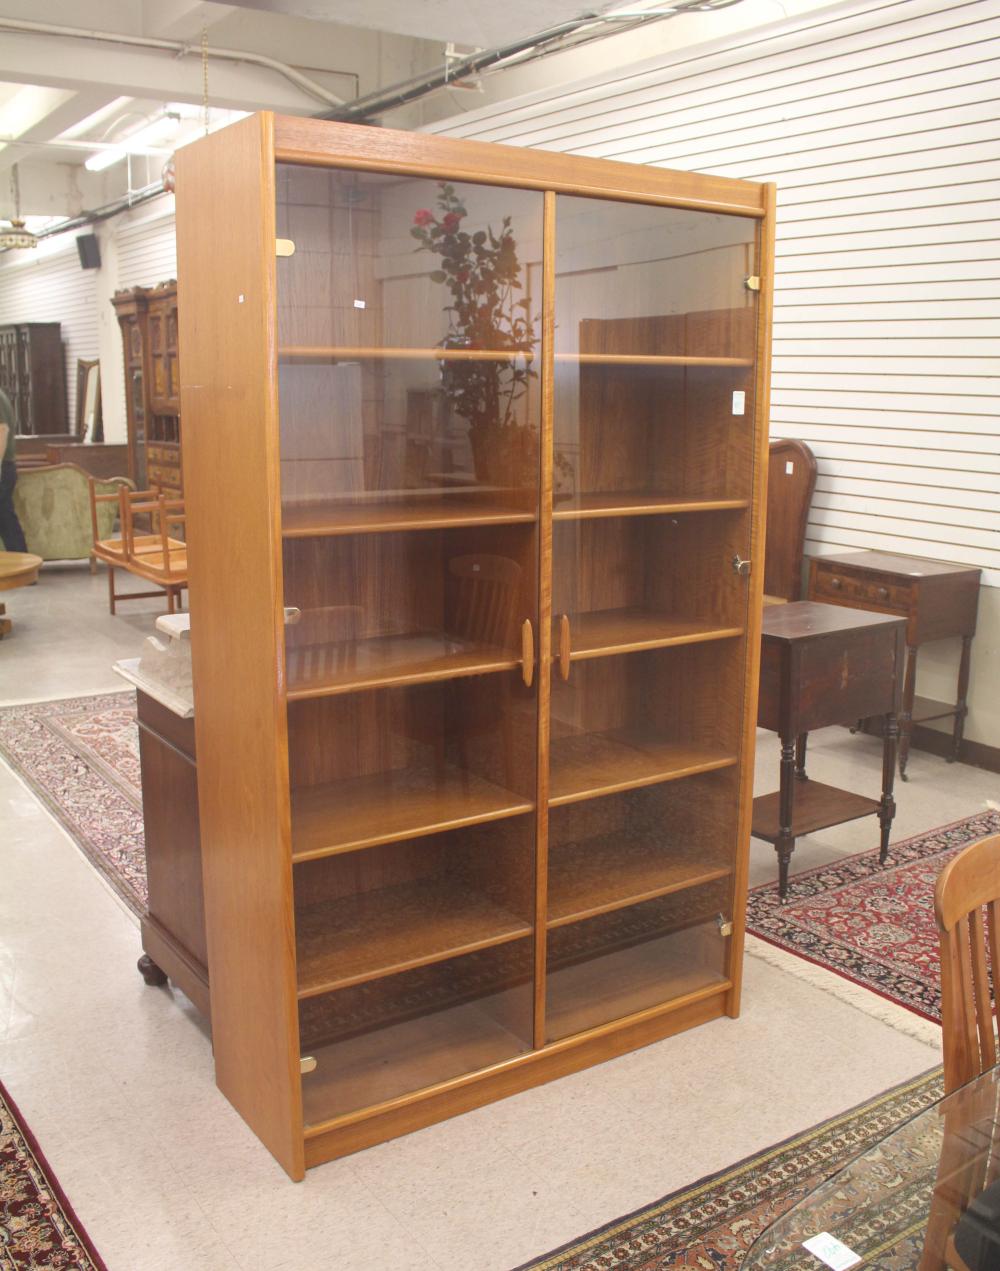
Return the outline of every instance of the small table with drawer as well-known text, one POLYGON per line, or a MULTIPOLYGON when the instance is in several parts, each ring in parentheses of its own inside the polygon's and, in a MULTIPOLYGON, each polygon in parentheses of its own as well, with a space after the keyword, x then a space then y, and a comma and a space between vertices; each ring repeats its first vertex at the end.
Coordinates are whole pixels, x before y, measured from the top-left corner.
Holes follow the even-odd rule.
POLYGON ((775 845, 779 866, 779 895, 783 901, 788 891, 789 866, 797 837, 874 814, 880 822, 880 862, 885 862, 895 806, 893 794, 905 627, 904 619, 806 601, 766 607, 762 619, 758 727, 777 732, 781 739, 780 791, 753 798, 751 834, 775 845), (863 709, 884 716, 881 799, 875 799, 808 779, 804 769, 805 738, 810 731, 855 719, 863 709), (799 766, 795 765, 796 743, 799 749, 799 766))
POLYGON ((954 718, 950 763, 959 757, 966 715, 972 641, 976 628, 981 570, 930 560, 871 551, 816 557, 810 561, 809 599, 906 617, 907 656, 900 721, 899 769, 901 778, 905 780, 913 725, 939 719, 954 718), (927 642, 961 636, 962 644, 955 704, 915 696, 918 648, 927 642))

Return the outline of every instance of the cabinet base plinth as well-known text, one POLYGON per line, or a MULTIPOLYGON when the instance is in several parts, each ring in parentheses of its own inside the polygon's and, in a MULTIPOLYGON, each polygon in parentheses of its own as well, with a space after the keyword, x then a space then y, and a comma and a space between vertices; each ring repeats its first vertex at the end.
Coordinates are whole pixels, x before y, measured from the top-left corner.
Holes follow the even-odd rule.
POLYGON ((306 1127, 305 1158, 307 1169, 417 1130, 497 1100, 619 1056, 727 1014, 727 1002, 731 987, 727 980, 689 997, 516 1057, 493 1068, 388 1103, 354 1113, 322 1125, 306 1127))

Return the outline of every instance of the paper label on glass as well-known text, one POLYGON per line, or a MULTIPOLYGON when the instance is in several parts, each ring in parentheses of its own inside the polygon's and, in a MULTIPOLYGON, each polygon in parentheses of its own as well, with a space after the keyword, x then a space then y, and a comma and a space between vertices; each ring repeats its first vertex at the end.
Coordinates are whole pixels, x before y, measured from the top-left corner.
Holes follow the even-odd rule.
POLYGON ((741 390, 733 391, 732 398, 732 412, 734 416, 742 416, 745 412, 745 391, 741 390))
POLYGON ((841 1241, 829 1233, 822 1232, 817 1235, 802 1242, 805 1248, 833 1271, 847 1271, 861 1263, 862 1258, 841 1241))

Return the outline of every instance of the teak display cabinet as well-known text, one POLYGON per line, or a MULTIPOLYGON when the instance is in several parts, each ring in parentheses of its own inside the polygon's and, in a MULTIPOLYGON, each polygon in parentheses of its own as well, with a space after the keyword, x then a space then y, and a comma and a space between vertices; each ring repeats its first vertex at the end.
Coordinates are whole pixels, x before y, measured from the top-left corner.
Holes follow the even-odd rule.
POLYGON ((198 775, 212 1032, 218 1084, 292 1177, 313 1165, 738 1010, 759 647, 761 512, 766 450, 773 189, 740 181, 262 114, 185 148, 177 157, 180 340, 198 775))

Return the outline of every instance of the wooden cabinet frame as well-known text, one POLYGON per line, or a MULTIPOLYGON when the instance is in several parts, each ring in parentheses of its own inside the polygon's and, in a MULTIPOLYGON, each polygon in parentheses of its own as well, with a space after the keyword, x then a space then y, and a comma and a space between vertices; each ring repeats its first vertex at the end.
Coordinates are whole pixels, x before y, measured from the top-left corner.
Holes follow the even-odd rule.
POLYGON ((261 114, 185 148, 177 155, 179 299, 185 492, 191 550, 190 583, 200 812, 212 1025, 217 1083, 293 1179, 313 1165, 605 1059, 739 1008, 759 651, 763 490, 766 473, 774 187, 450 139, 261 114), (542 462, 539 535, 537 827, 535 903, 534 1049, 497 1063, 367 1107, 305 1125, 301 1086, 291 819, 280 481, 275 240, 276 162, 405 174, 541 191, 544 196, 543 348, 551 351, 553 334, 555 199, 561 193, 744 216, 759 223, 756 253, 761 284, 756 323, 753 473, 747 477, 750 557, 742 686, 736 706, 741 740, 735 771, 737 827, 725 976, 719 983, 555 1041, 545 1041, 545 952, 547 903, 548 709, 553 652, 551 632, 553 356, 541 358, 542 462))

